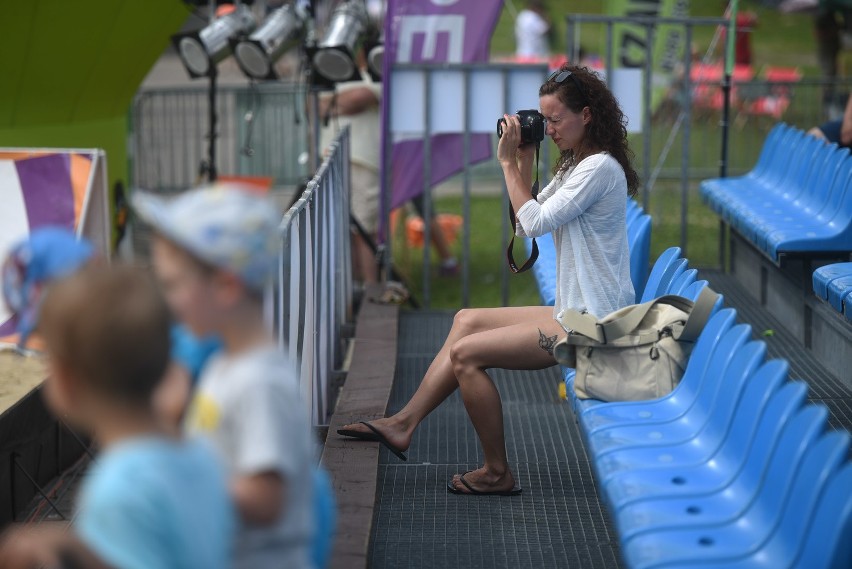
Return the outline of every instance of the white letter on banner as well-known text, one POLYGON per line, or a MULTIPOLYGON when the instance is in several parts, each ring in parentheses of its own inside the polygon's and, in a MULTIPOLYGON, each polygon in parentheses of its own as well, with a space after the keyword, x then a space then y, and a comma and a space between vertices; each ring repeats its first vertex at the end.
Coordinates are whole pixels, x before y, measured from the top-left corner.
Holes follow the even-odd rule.
POLYGON ((432 5, 443 6, 450 6, 454 4, 458 3, 459 0, 431 0, 432 5))
POLYGON ((437 50, 437 36, 442 33, 446 33, 449 37, 448 54, 447 63, 462 63, 465 22, 464 16, 458 15, 418 15, 401 17, 399 31, 399 48, 397 62, 402 63, 409 63, 413 61, 413 50, 414 36, 422 34, 424 37, 421 59, 428 61, 435 58, 437 50))

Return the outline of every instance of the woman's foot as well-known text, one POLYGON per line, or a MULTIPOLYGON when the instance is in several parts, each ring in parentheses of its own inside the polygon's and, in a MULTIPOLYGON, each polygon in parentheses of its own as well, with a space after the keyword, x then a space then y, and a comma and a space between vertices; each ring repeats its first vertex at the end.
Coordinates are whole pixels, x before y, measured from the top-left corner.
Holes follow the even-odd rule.
POLYGON ((375 435, 376 431, 384 437, 390 447, 400 452, 407 450, 410 445, 412 435, 399 423, 392 417, 374 420, 369 422, 373 429, 360 422, 355 423, 344 426, 337 432, 346 436, 354 436, 348 433, 362 433, 367 436, 375 435))
POLYGON ((484 467, 479 469, 455 475, 448 484, 448 489, 455 493, 461 494, 484 495, 515 495, 521 493, 521 488, 517 485, 511 473, 508 469, 503 474, 495 474, 484 467))

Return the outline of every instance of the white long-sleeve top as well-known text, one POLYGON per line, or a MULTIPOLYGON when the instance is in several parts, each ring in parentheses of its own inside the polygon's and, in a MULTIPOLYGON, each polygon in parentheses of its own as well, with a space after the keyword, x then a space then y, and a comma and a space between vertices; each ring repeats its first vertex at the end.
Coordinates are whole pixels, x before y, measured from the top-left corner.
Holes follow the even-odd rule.
POLYGON ((557 256, 554 317, 567 308, 588 312, 599 318, 623 307, 635 303, 635 295, 631 280, 625 216, 626 212, 627 186, 625 175, 619 163, 605 151, 588 157, 575 166, 557 176, 538 194, 537 200, 528 200, 516 214, 516 235, 524 237, 538 237, 552 232, 557 256))

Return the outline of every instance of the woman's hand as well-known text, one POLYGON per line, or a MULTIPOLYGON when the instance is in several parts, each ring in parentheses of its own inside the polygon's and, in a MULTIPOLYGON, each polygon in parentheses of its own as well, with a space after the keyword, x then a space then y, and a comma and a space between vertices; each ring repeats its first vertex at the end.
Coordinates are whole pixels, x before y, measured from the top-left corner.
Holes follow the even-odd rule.
POLYGON ((521 129, 519 120, 517 116, 504 114, 505 123, 503 126, 503 133, 498 142, 497 157, 501 165, 505 166, 511 164, 517 166, 518 153, 521 142, 521 129))

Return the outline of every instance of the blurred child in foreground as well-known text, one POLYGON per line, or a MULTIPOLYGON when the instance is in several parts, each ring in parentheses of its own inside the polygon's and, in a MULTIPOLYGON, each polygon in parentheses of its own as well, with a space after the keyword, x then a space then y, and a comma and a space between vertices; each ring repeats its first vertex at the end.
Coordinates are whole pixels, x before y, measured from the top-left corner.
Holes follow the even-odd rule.
POLYGON ((312 567, 310 544, 316 532, 313 507, 314 483, 314 452, 308 418, 299 397, 295 374, 266 328, 262 310, 262 291, 273 275, 278 261, 278 216, 269 201, 233 187, 221 186, 189 190, 170 202, 137 191, 132 202, 137 214, 153 227, 152 260, 161 286, 176 317, 198 337, 214 334, 222 340, 223 348, 203 368, 185 423, 188 432, 209 438, 228 464, 231 492, 241 520, 235 552, 235 567, 312 567))
POLYGON ((205 442, 182 440, 165 429, 152 404, 152 396, 169 363, 169 310, 148 275, 139 269, 126 266, 91 265, 71 275, 50 285, 38 313, 38 327, 49 356, 49 374, 44 391, 49 408, 74 426, 89 432, 102 449, 82 488, 72 532, 55 526, 11 530, 0 543, 0 567, 13 569, 47 566, 138 568, 230 567, 235 520, 223 466, 205 442))

